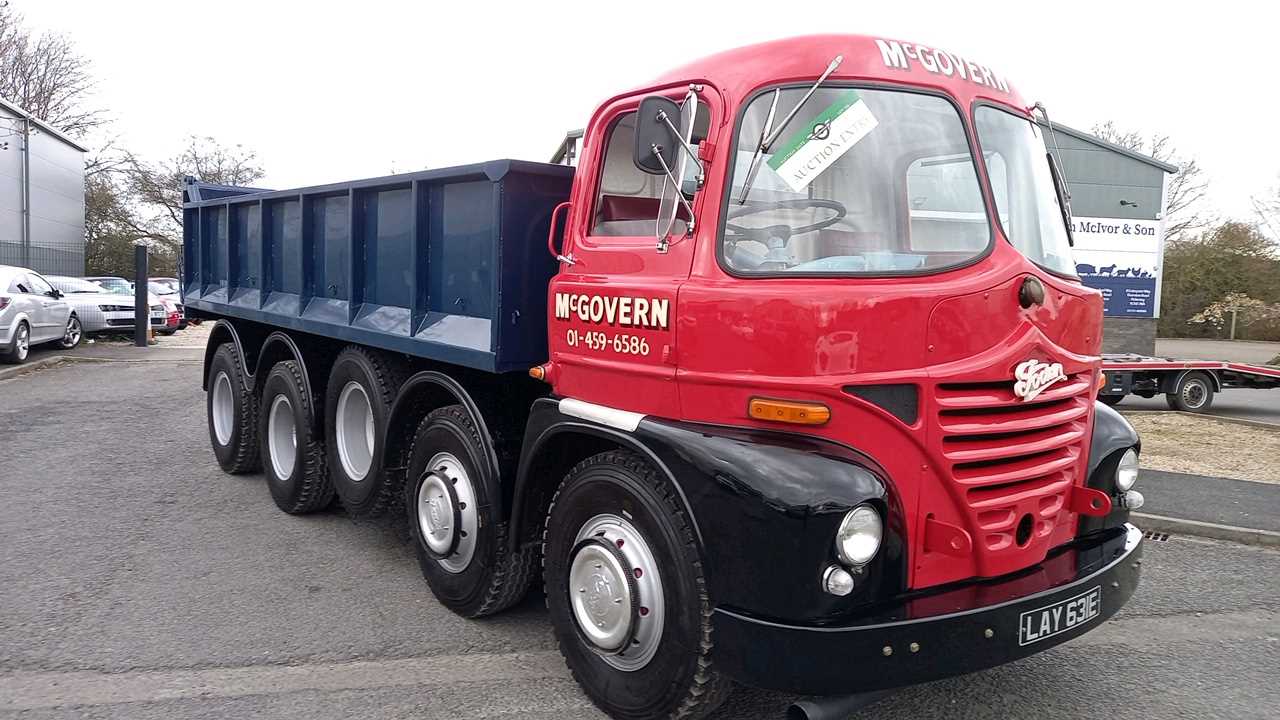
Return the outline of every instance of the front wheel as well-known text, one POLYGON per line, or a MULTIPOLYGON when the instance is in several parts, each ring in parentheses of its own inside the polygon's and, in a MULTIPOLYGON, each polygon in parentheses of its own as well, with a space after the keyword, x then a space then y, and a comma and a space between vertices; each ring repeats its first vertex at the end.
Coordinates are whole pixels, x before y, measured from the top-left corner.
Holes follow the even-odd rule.
POLYGON ((64 335, 58 345, 63 349, 73 349, 79 345, 83 337, 83 331, 81 322, 77 316, 73 313, 69 317, 64 333, 64 335))
POLYGON ((1207 411, 1212 405, 1214 393, 1214 388, 1212 380, 1207 374, 1198 372, 1191 372, 1185 374, 1179 379, 1173 393, 1166 393, 1166 402, 1171 409, 1185 412, 1200 413, 1207 411))
POLYGON ((597 706, 614 718, 699 718, 717 707, 729 693, 729 680, 717 672, 712 661, 711 610, 702 564, 689 518, 671 484, 638 455, 622 450, 595 455, 573 468, 561 484, 551 505, 544 534, 544 584, 558 645, 574 677, 597 706))

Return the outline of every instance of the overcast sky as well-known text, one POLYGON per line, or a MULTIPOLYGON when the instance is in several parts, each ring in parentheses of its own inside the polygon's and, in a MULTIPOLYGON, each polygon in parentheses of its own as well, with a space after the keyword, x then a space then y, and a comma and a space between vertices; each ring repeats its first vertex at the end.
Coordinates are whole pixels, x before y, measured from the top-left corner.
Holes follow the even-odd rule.
POLYGON ((1181 151, 1199 157, 1209 176, 1212 208, 1226 216, 1252 219, 1250 200, 1280 182, 1280 143, 1274 130, 1280 102, 1274 70, 1278 13, 1269 3, 1204 3, 1068 2, 795 2, 519 2, 331 2, 144 0, 10 0, 34 27, 67 33, 92 61, 99 80, 97 101, 115 117, 115 130, 125 145, 149 157, 171 156, 191 133, 256 150, 267 173, 264 186, 284 188, 507 157, 547 161, 567 130, 584 126, 596 104, 692 58, 762 40, 823 31, 881 35, 943 48, 984 63, 1009 78, 1029 100, 1045 102, 1055 119, 1082 129, 1111 118, 1121 127, 1169 134, 1181 151))

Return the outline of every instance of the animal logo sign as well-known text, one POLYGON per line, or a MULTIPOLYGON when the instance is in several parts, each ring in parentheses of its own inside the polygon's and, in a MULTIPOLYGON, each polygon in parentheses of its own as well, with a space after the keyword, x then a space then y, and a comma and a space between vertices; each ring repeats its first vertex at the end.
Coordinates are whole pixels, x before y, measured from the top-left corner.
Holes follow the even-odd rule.
POLYGON ((1032 401, 1047 388, 1056 383, 1067 379, 1061 362, 1047 363, 1034 359, 1029 359, 1016 366, 1014 372, 1015 382, 1013 390, 1015 395, 1025 401, 1032 401))
POLYGON ((1084 285, 1101 290, 1104 300, 1104 314, 1109 317, 1155 317, 1157 312, 1162 240, 1164 232, 1164 222, 1156 220, 1074 217, 1072 223, 1075 236, 1074 258, 1076 271, 1084 285))

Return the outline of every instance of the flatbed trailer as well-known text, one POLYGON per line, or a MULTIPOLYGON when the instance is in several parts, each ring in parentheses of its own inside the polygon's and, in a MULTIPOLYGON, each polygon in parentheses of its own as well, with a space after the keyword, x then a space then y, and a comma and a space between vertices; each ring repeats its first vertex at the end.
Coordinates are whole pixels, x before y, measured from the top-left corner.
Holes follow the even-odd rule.
POLYGON ((1205 412, 1211 407, 1215 394, 1227 389, 1272 389, 1280 387, 1280 367, 1231 362, 1177 359, 1145 356, 1133 354, 1103 355, 1103 370, 1107 381, 1098 394, 1099 401, 1115 406, 1130 394, 1151 398, 1158 394, 1164 394, 1171 409, 1189 412, 1205 412))

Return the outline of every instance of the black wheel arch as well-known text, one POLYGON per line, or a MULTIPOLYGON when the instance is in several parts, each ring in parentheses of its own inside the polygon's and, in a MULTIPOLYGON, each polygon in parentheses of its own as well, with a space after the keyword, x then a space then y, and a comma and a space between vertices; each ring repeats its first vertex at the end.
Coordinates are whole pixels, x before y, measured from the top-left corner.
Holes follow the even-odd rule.
MULTIPOLYGON (((429 413, 439 408, 456 404, 463 406, 478 430, 483 448, 483 455, 492 477, 502 479, 501 468, 493 436, 476 400, 460 382, 446 373, 435 370, 423 370, 412 375, 402 384, 392 404, 387 423, 386 436, 378 462, 387 471, 404 473, 408 450, 419 423, 429 413)), ((499 508, 499 516, 503 518, 505 508, 499 508)))
POLYGON ((314 432, 320 430, 322 412, 317 412, 317 399, 314 391, 315 378, 298 343, 293 337, 282 331, 274 331, 263 340, 257 352, 252 376, 254 380, 254 392, 259 394, 263 391, 267 377, 274 366, 279 362, 285 360, 292 360, 298 364, 302 375, 302 389, 307 403, 308 421, 314 432))
POLYGON ((581 460, 610 449, 629 449, 644 458, 670 482, 690 518, 714 603, 756 615, 803 622, 832 619, 851 614, 871 602, 901 593, 906 587, 905 511, 891 483, 876 461, 849 447, 803 434, 733 427, 712 426, 650 418, 642 419, 633 432, 562 414, 556 399, 546 398, 533 403, 513 499, 510 538, 512 543, 538 542, 545 506, 564 474, 581 460), (860 575, 858 587, 850 596, 838 597, 824 592, 820 586, 823 570, 835 561, 834 534, 848 509, 865 502, 877 506, 886 518, 882 549, 860 575))

